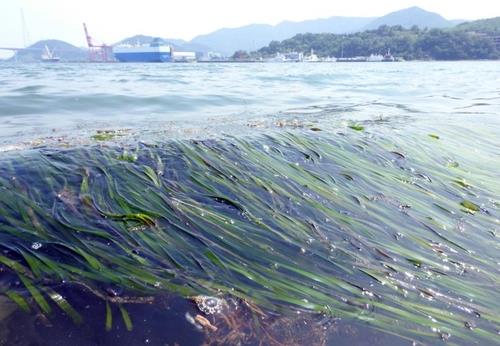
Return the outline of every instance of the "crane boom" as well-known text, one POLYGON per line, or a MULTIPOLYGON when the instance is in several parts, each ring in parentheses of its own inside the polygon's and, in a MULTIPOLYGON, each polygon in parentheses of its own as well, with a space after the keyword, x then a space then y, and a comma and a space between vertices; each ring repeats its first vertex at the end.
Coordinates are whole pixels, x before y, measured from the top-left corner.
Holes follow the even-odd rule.
POLYGON ((92 37, 89 35, 87 27, 85 23, 83 23, 84 30, 87 42, 89 48, 92 48, 94 46, 92 41, 92 37))
POLYGON ((112 47, 105 44, 96 44, 92 37, 90 36, 89 32, 85 23, 83 23, 83 27, 88 47, 89 61, 96 62, 105 62, 112 61, 112 47))

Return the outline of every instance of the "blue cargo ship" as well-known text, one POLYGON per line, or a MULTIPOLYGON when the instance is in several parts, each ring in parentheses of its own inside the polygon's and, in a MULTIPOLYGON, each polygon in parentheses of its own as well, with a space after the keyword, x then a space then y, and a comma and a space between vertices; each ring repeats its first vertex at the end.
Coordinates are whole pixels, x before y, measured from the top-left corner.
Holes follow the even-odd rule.
POLYGON ((172 48, 168 45, 164 45, 160 39, 155 39, 148 45, 141 45, 137 46, 129 45, 122 45, 113 47, 114 58, 120 62, 172 62, 172 48))

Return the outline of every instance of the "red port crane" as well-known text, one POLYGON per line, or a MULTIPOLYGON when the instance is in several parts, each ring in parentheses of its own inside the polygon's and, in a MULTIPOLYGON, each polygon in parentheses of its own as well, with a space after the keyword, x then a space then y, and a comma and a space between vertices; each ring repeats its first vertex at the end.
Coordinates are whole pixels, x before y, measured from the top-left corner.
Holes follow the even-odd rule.
POLYGON ((89 51, 88 59, 92 62, 109 62, 113 60, 112 47, 103 43, 104 44, 96 44, 93 39, 90 35, 88 31, 87 27, 85 23, 83 23, 84 30, 89 51))

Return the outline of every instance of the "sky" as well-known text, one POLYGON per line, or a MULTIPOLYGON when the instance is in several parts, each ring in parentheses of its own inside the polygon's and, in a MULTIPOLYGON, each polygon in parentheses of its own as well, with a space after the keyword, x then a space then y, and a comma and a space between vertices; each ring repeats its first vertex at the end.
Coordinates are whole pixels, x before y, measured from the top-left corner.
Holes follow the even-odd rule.
MULTIPOLYGON (((186 0, 30 0, 0 0, 0 47, 23 47, 26 40, 28 45, 42 39, 60 39, 78 46, 86 46, 81 23, 86 22, 92 36, 98 41, 112 44, 124 38, 137 34, 141 34, 189 40, 198 35, 208 33, 224 27, 235 27, 256 23, 273 25, 285 20, 297 21, 335 16, 352 16, 373 17, 385 15, 390 12, 413 6, 418 6, 426 10, 439 13, 447 19, 465 19, 470 20, 500 16, 500 1, 496 0, 357 0, 340 1, 318 0, 297 1, 289 0, 186 0), (23 30, 23 15, 26 30, 23 30)), ((0 51, 0 57, 6 55, 0 51)))

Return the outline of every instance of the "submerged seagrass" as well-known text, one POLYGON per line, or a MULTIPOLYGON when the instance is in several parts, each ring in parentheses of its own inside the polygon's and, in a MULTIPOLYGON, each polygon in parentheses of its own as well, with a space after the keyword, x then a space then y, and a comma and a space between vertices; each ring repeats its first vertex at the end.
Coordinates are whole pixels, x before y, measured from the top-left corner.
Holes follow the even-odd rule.
MULTIPOLYGON (((0 159, 0 261, 12 275, 2 285, 2 292, 27 311, 35 304, 48 315, 53 301, 78 323, 82 322, 77 310, 53 288, 62 282, 81 285, 108 301, 102 325, 111 328, 110 304, 127 302, 111 299, 105 290, 112 285, 123 287, 127 296, 146 297, 166 290, 185 296, 223 293, 281 312, 300 310, 366 321, 370 327, 405 338, 424 341, 451 337, 466 343, 496 342, 500 316, 498 228, 500 186, 496 178, 498 163, 487 159, 495 149, 485 137, 481 153, 475 152, 464 137, 453 139, 453 127, 433 136, 423 133, 408 133, 405 138, 377 136, 364 128, 346 129, 344 133, 302 130, 249 137, 199 141, 174 141, 159 145, 140 145, 123 149, 97 146, 63 150, 38 149, 0 159), (12 284, 17 276, 24 285, 12 284)), ((119 309, 128 328, 132 326, 133 317, 120 305, 119 309)))

